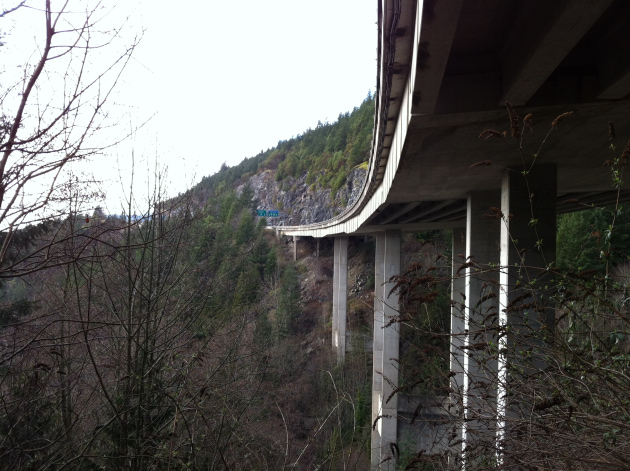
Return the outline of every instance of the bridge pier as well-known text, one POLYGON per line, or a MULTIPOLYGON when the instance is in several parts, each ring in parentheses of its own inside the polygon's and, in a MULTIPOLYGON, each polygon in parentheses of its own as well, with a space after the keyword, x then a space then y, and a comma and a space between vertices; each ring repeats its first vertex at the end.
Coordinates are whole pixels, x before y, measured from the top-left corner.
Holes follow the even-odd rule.
POLYGON ((500 337, 496 333, 507 325, 512 333, 526 328, 534 331, 544 323, 553 330, 554 313, 552 308, 545 309, 543 313, 529 316, 511 307, 514 300, 532 289, 532 285, 549 264, 555 261, 557 172, 555 164, 538 164, 529 171, 526 180, 521 169, 507 169, 504 174, 500 191, 473 191, 468 194, 465 246, 465 261, 459 257, 463 245, 461 232, 455 230, 453 242, 453 274, 451 298, 454 302, 451 309, 451 406, 454 414, 460 412, 457 406, 461 404, 463 411, 462 425, 455 432, 463 443, 452 450, 455 461, 458 454, 466 461, 466 449, 481 440, 486 446, 496 440, 495 450, 500 461, 504 437, 509 431, 506 424, 509 411, 506 395, 507 389, 508 350, 513 353, 519 346, 513 342, 524 342, 509 333, 500 337), (500 213, 491 211, 491 207, 500 208, 500 213), (497 347, 499 351, 498 358, 492 353, 497 347))
POLYGON ((478 440, 488 441, 488 434, 493 435, 495 428, 496 406, 496 386, 497 360, 490 355, 487 346, 496 342, 496 327, 498 323, 499 278, 500 246, 499 242, 501 225, 500 215, 491 213, 490 207, 499 208, 501 195, 499 190, 473 191, 468 194, 467 205, 466 246, 466 269, 459 274, 465 276, 465 292, 466 304, 464 322, 464 343, 463 368, 465 373, 463 379, 463 397, 464 427, 462 435, 463 443, 462 452, 478 440))
MULTIPOLYGON (((375 256, 375 277, 374 300, 373 341, 373 360, 372 383, 372 417, 371 424, 374 425, 374 423, 381 414, 381 406, 382 388, 383 382, 382 375, 377 372, 381 367, 383 358, 383 335, 384 317, 383 289, 385 280, 384 275, 384 261, 385 233, 377 233, 375 237, 376 241, 375 256)), ((380 430, 378 427, 374 427, 371 432, 371 466, 372 470, 377 470, 381 459, 381 451, 380 447, 381 439, 380 430)))
MULTIPOLYGON (((532 343, 543 342, 538 335, 538 328, 554 329, 555 311, 552 305, 540 310, 545 302, 538 297, 551 274, 547 270, 556 259, 556 210, 557 188, 557 164, 535 164, 525 178, 522 174, 522 168, 506 169, 503 174, 501 193, 501 210, 504 216, 500 236, 501 254, 500 295, 499 302, 501 307, 499 321, 501 326, 509 329, 508 334, 501 337, 499 342, 497 409, 497 458, 500 465, 503 459, 501 452, 505 436, 510 433, 506 419, 510 412, 507 397, 507 360, 518 363, 519 359, 514 353, 530 348, 532 343), (540 304, 537 308, 519 309, 519 303, 540 304), (528 292, 536 296, 523 299, 528 292), (524 335, 515 337, 521 331, 524 335), (515 355, 511 360, 508 354, 515 355)), ((536 368, 541 369, 545 365, 537 364, 536 368)))
POLYGON ((346 338, 347 334, 346 330, 347 320, 347 270, 348 236, 339 236, 334 238, 333 292, 332 333, 332 344, 337 353, 337 359, 339 363, 344 361, 347 343, 346 338))
POLYGON ((376 234, 374 319, 372 417, 372 425, 376 420, 376 426, 371 436, 371 466, 372 470, 395 469, 395 459, 388 460, 381 466, 382 461, 393 453, 390 443, 397 444, 398 414, 398 395, 390 396, 398 384, 399 371, 396 361, 399 355, 399 343, 400 337, 399 326, 397 322, 387 325, 398 316, 399 302, 397 293, 389 294, 394 285, 390 280, 391 276, 399 275, 401 262, 401 234, 398 229, 376 234))
POLYGON ((458 467, 461 461, 463 438, 463 418, 464 410, 463 406, 464 366, 465 316, 465 297, 466 281, 465 277, 458 273, 459 267, 465 263, 466 243, 466 231, 462 229, 453 229, 452 252, 451 315, 450 371, 452 375, 450 381, 450 405, 449 414, 460 419, 454 421, 452 430, 453 438, 450 442, 456 444, 450 449, 449 462, 452 468, 458 467))

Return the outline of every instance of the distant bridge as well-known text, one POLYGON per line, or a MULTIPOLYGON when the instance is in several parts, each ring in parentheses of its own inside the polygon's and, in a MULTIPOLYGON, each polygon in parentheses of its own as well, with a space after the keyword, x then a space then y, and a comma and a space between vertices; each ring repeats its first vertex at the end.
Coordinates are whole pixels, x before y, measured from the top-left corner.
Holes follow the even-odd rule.
MULTIPOLYGON (((391 460, 380 464, 389 452, 389 443, 399 440, 401 406, 396 398, 384 404, 398 380, 397 364, 399 334, 397 325, 381 328, 396 312, 398 302, 394 295, 386 297, 392 286, 385 282, 400 271, 400 231, 454 228, 453 253, 475 254, 476 260, 503 266, 497 304, 507 306, 510 299, 509 281, 514 275, 510 268, 519 256, 509 243, 510 234, 528 249, 528 265, 540 266, 555 258, 556 214, 579 209, 565 200, 598 205, 612 204, 619 195, 611 188, 609 168, 601 166, 607 155, 609 121, 614 123, 622 149, 630 135, 630 3, 626 0, 533 0, 523 1, 487 0, 378 0, 378 75, 373 142, 366 183, 357 202, 332 220, 309 225, 277 228, 283 234, 296 237, 335 237, 335 259, 333 305, 333 345, 342 361, 346 348, 347 248, 349 235, 368 234, 376 236, 376 299, 374 309, 373 419, 383 414, 372 437, 372 469, 391 465, 391 460), (509 101, 521 116, 531 112, 539 141, 556 117, 569 110, 575 115, 559 124, 533 166, 526 187, 514 138, 478 139, 485 128, 511 132, 504 102, 509 101), (492 205, 513 216, 508 223, 482 217, 492 205), (538 236, 534 236, 528 224, 533 211, 538 220, 538 236), (544 240, 543 251, 533 249, 538 239, 544 240)), ((450 368, 456 373, 452 381, 470 395, 468 362, 461 349, 467 324, 454 314, 451 329, 454 335, 450 368)), ((468 268, 464 279, 454 277, 452 293, 464 292, 469 306, 480 300, 480 280, 468 268)), ((630 200, 630 192, 622 191, 621 200, 630 200)), ((533 164, 534 157, 526 154, 526 165, 533 164)))

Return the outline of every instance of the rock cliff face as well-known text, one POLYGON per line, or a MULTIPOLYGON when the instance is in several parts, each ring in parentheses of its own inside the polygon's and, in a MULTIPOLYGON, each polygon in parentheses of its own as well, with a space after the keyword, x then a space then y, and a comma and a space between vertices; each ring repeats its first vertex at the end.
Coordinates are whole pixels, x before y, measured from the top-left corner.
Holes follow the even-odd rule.
MULTIPOLYGON (((344 185, 337 192, 333 201, 331 197, 331 190, 312 187, 306 184, 306 174, 297 179, 289 177, 278 183, 275 178, 276 174, 275 170, 267 170, 250 178, 249 182, 258 201, 258 208, 268 210, 278 210, 281 217, 267 220, 269 225, 304 225, 324 221, 343 211, 346 207, 352 204, 358 199, 366 177, 367 172, 360 168, 355 168, 349 174, 344 185)), ((242 185, 237 191, 241 191, 242 185)))

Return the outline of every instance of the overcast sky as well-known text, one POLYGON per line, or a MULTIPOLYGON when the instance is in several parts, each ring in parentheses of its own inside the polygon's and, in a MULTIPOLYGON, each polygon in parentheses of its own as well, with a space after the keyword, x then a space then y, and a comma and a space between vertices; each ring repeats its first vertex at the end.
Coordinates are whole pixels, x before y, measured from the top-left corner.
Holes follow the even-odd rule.
MULTIPOLYGON (((377 36, 376 0, 204 0, 175 2, 162 0, 102 0, 105 19, 99 26, 104 29, 127 21, 116 43, 109 50, 131 43, 134 36, 143 36, 110 104, 110 128, 101 133, 100 139, 111 142, 141 126, 132 138, 109 150, 106 156, 96 159, 89 166, 113 193, 118 173, 126 173, 133 151, 136 161, 149 161, 159 157, 162 166, 168 166, 171 194, 184 190, 203 176, 215 173, 224 161, 231 166, 317 125, 318 120, 334 122, 340 112, 350 111, 375 89, 377 36)), ((2 49, 2 87, 12 80, 11 72, 24 70, 21 65, 38 58, 35 37, 42 32, 43 17, 37 9, 43 7, 45 0, 28 0, 27 7, 3 19, 0 25, 6 44, 2 49)), ((71 9, 81 19, 81 8, 98 0, 72 0, 71 9)), ((112 57, 100 53, 92 56, 89 66, 97 68, 112 57)), ((19 0, 0 0, 0 8, 12 7, 19 0)))
POLYGON ((377 32, 375 0, 257 0, 180 2, 176 8, 173 2, 147 0, 137 3, 133 23, 145 29, 145 33, 123 85, 138 121, 157 112, 143 132, 143 152, 158 153, 169 166, 169 173, 184 183, 195 171, 197 180, 218 170, 222 162, 233 165, 275 145, 280 139, 287 139, 317 125, 318 120, 334 122, 340 112, 350 111, 375 89, 377 32))

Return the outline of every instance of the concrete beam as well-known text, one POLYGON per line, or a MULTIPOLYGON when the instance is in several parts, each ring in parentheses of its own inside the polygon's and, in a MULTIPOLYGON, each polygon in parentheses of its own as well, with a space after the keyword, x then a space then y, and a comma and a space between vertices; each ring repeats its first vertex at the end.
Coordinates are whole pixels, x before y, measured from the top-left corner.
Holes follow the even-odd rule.
POLYGON ((627 25, 630 20, 630 4, 627 3, 623 5, 623 10, 619 11, 615 16, 617 24, 607 32, 606 39, 600 48, 600 52, 597 56, 597 62, 599 77, 600 88, 597 99, 621 99, 630 94, 630 66, 627 59, 630 52, 630 45, 627 39, 627 25))
POLYGON ((622 99, 630 93, 630 66, 628 68, 615 77, 611 79, 609 83, 597 96, 598 99, 622 99))
POLYGON ((370 234, 381 233, 390 230, 399 230, 402 232, 418 232, 432 230, 436 230, 457 228, 461 228, 465 227, 465 220, 458 221, 429 222, 419 223, 398 224, 382 225, 368 225, 358 228, 355 234, 370 234))
POLYGON ((416 208, 421 202, 413 202, 407 204, 402 208, 394 212, 386 218, 379 223, 381 224, 387 224, 405 214, 416 208))
POLYGON ((401 223, 409 223, 430 215, 435 215, 435 213, 438 213, 443 209, 457 202, 457 200, 448 200, 444 201, 438 202, 432 207, 423 211, 415 212, 407 217, 407 218, 402 220, 401 223))
POLYGON ((515 106, 524 106, 591 27, 613 2, 613 0, 583 0, 555 1, 537 0, 541 7, 523 9, 523 15, 517 21, 503 53, 503 70, 504 94, 500 104, 507 100, 515 106), (545 14, 541 15, 542 10, 545 14))
POLYGON ((419 1, 416 13, 416 31, 414 39, 414 53, 412 65, 413 94, 411 111, 411 115, 430 115, 434 113, 446 67, 456 31, 463 0, 419 1))

